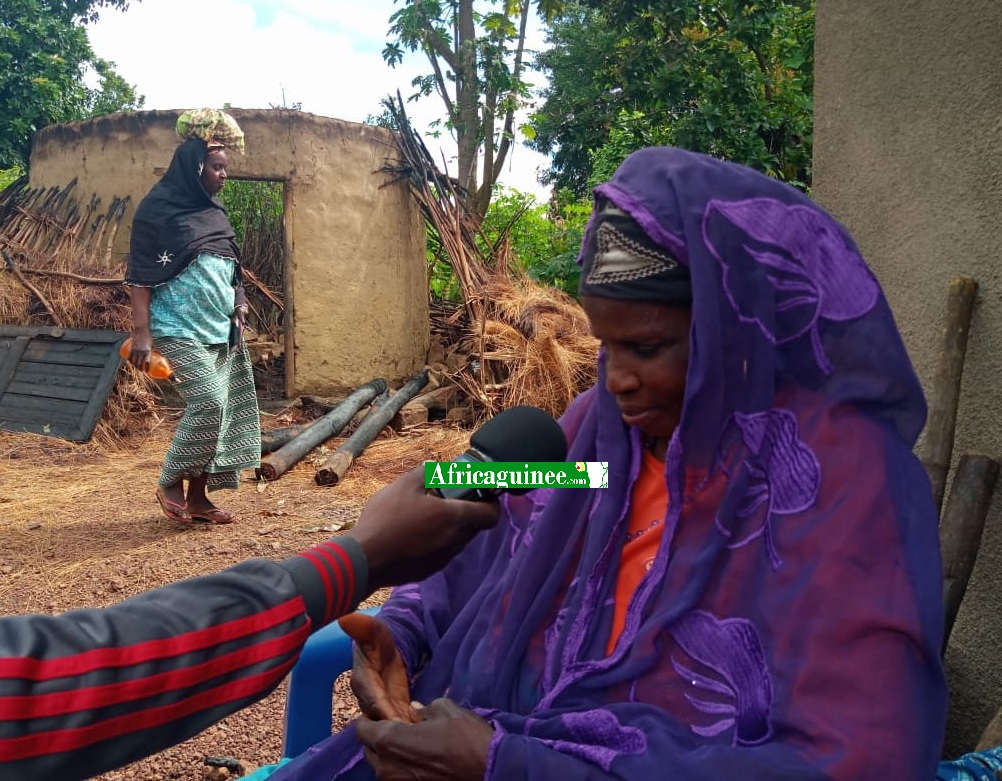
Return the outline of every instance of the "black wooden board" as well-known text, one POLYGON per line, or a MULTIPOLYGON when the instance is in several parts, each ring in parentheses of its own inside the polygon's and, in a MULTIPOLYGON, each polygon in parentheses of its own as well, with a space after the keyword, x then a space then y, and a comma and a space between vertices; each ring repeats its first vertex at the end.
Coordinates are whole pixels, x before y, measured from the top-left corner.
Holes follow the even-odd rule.
POLYGON ((29 432, 78 441, 87 441, 94 431, 121 364, 118 347, 129 334, 107 330, 81 330, 41 327, 0 326, 0 429, 15 432, 29 432))

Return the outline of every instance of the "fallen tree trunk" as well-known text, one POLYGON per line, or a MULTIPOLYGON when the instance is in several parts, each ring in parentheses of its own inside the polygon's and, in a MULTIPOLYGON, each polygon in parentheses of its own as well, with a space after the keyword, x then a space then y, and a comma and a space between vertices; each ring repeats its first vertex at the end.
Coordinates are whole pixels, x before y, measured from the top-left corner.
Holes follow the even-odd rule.
POLYGON ((387 390, 387 383, 383 378, 373 380, 354 391, 340 404, 321 418, 316 421, 297 437, 263 459, 256 472, 259 479, 275 480, 326 440, 336 435, 344 429, 361 407, 369 403, 379 394, 387 390))
POLYGON ((369 413, 361 422, 356 430, 324 463, 315 473, 315 482, 322 486, 335 486, 342 479, 353 462, 404 405, 408 403, 428 382, 428 371, 424 370, 412 379, 383 404, 373 406, 369 413))
POLYGON ((277 428, 261 432, 261 451, 262 455, 271 453, 279 449, 300 435, 317 421, 311 421, 311 422, 299 425, 277 428))

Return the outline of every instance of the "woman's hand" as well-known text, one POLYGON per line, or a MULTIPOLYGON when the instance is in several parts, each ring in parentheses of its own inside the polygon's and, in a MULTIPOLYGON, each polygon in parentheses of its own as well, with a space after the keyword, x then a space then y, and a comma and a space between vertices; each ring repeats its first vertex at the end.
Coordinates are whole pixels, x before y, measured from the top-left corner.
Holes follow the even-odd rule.
POLYGON ((132 342, 130 354, 128 359, 130 364, 143 371, 147 369, 150 362, 153 346, 153 341, 149 329, 136 329, 134 328, 132 332, 132 342))
POLYGON ((475 713, 443 697, 420 711, 422 720, 415 725, 388 721, 372 721, 362 717, 356 724, 358 740, 362 743, 366 759, 380 781, 483 781, 493 728, 475 713))
POLYGON ((242 350, 244 346, 244 333, 246 329, 246 320, 249 308, 245 305, 240 305, 235 308, 231 318, 229 345, 230 351, 242 350))
POLYGON ((384 622, 363 613, 353 613, 340 617, 339 622, 342 628, 354 641, 354 658, 350 686, 365 717, 372 720, 386 720, 412 723, 421 719, 411 705, 408 677, 405 666, 396 648, 392 635, 384 622))

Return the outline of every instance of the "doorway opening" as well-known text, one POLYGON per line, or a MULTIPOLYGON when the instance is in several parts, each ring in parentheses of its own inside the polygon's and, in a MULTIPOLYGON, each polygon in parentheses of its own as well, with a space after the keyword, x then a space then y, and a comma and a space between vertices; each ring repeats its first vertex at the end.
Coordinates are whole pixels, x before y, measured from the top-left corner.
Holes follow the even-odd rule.
POLYGON ((291 370, 291 362, 285 361, 286 329, 292 325, 286 318, 285 284, 287 260, 287 249, 285 225, 285 182, 278 180, 244 179, 228 179, 220 195, 236 235, 245 274, 245 287, 249 304, 247 342, 253 364, 255 380, 259 400, 265 402, 284 399, 287 385, 287 372, 291 370))

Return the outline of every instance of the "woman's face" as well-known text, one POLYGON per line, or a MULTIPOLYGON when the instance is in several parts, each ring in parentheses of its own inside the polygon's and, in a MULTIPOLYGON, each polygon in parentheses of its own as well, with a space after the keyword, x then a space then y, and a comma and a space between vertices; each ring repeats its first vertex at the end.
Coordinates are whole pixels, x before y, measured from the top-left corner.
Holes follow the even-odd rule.
POLYGON ((208 152, 205 158, 200 178, 203 186, 209 195, 214 196, 222 190, 227 178, 227 169, 228 160, 225 150, 217 149, 208 152))
POLYGON ((625 423, 640 429, 653 444, 655 455, 664 459, 668 441, 680 421, 689 356, 690 307, 671 306, 660 302, 629 301, 583 296, 582 302, 593 332, 605 349, 606 388, 614 395, 625 423))

